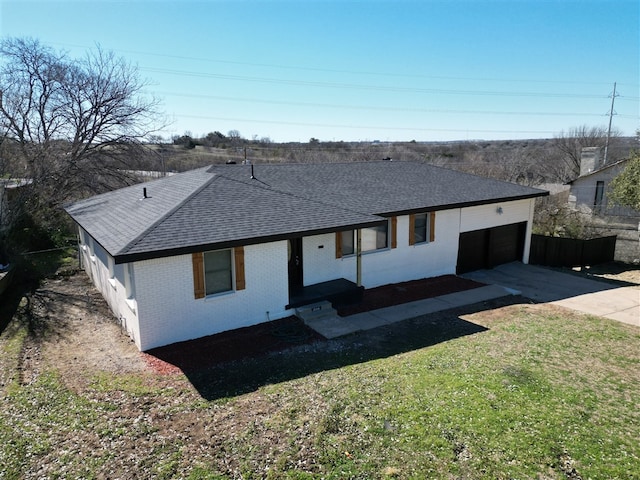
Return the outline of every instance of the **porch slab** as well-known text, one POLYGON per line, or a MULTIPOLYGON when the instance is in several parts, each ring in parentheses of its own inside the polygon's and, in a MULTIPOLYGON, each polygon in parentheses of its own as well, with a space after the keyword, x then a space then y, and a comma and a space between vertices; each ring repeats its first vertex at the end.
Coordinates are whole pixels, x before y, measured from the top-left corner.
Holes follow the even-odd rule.
POLYGON ((291 309, 320 302, 325 300, 335 304, 342 304, 355 303, 361 300, 364 287, 358 287, 355 283, 343 278, 341 278, 300 288, 290 293, 290 302, 286 308, 291 309))
POLYGON ((495 285, 488 285, 481 287, 449 294, 438 297, 430 298, 356 314, 345 317, 326 317, 307 323, 308 326, 326 338, 330 339, 339 337, 360 331, 368 330, 424 315, 463 306, 516 294, 516 291, 495 285))

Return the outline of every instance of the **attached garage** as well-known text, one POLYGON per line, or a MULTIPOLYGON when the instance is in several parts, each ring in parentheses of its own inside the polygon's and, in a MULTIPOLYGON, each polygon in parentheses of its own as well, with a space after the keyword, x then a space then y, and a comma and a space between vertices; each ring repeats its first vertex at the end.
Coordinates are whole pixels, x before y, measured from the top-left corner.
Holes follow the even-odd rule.
POLYGON ((459 238, 458 255, 456 270, 458 274, 486 268, 492 268, 498 265, 515 261, 521 261, 523 257, 527 223, 522 222, 512 224, 477 230, 461 233, 459 238))

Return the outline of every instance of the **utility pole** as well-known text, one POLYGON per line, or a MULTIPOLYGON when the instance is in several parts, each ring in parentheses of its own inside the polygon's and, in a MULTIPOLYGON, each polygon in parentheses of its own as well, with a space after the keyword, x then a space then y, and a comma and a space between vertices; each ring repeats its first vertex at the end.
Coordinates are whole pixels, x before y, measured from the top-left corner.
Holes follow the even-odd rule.
POLYGON ((612 124, 612 120, 614 113, 615 115, 614 108, 614 104, 616 96, 617 96, 616 91, 616 82, 614 82, 614 86, 612 96, 611 108, 609 112, 609 122, 605 146, 603 162, 603 167, 607 162, 608 150, 610 138, 612 124))

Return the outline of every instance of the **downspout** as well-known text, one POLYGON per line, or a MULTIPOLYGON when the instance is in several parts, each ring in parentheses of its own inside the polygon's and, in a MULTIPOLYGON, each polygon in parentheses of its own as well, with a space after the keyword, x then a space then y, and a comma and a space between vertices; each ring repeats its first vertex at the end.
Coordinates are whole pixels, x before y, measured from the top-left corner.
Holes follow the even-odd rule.
POLYGON ((361 241, 362 239, 361 234, 361 230, 357 228, 356 233, 356 255, 357 277, 357 283, 356 281, 358 287, 362 286, 362 262, 361 241))

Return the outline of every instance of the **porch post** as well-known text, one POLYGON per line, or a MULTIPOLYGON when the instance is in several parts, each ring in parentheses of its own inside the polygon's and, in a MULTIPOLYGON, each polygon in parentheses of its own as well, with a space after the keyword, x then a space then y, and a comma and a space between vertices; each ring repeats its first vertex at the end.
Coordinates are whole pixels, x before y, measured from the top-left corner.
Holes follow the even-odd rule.
POLYGON ((361 230, 357 228, 356 233, 356 255, 357 277, 357 285, 358 287, 362 286, 362 270, 361 239, 361 230))

